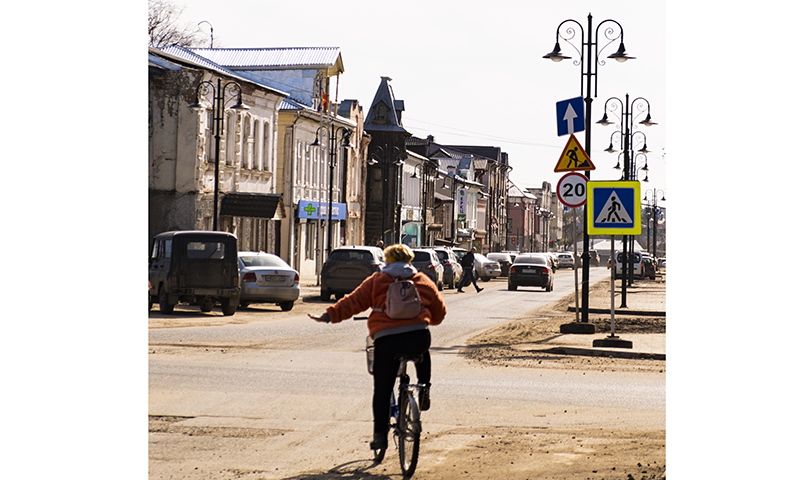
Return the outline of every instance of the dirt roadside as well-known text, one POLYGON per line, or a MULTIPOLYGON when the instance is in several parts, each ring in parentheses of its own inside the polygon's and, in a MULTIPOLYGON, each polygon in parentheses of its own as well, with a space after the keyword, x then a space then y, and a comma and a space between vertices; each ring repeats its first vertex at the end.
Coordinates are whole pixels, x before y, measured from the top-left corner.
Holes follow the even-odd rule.
MULTIPOLYGON (((666 424, 647 430, 627 428, 619 419, 623 412, 600 409, 589 411, 572 411, 568 410, 541 413, 542 417, 572 419, 558 422, 569 428, 457 427, 435 433, 423 431, 422 448, 419 466, 414 478, 446 480, 468 479, 658 480, 666 478, 666 424)), ((557 303, 536 311, 533 315, 504 324, 471 338, 464 355, 475 367, 492 366, 562 370, 567 374, 580 375, 584 372, 606 375, 612 380, 619 375, 666 375, 666 362, 661 360, 571 356, 527 350, 522 347, 559 335, 560 325, 575 320, 575 313, 567 310, 575 302, 571 295, 557 303)), ((380 466, 367 461, 347 462, 325 471, 314 471, 286 476, 258 469, 223 469, 207 454, 188 459, 184 470, 179 476, 183 478, 205 478, 199 472, 211 474, 208 478, 256 480, 280 478, 286 480, 400 479, 396 455, 390 453, 380 466)), ((194 456, 186 450, 167 452, 158 447, 164 435, 183 437, 178 443, 191 442, 193 451, 214 452, 217 458, 236 456, 263 441, 264 431, 217 432, 213 431, 187 432, 180 428, 181 423, 150 417, 150 458, 178 455, 194 456)), ((619 312, 616 317, 616 331, 620 333, 664 333, 666 329, 665 317, 639 316, 627 317, 619 312)), ((590 305, 607 305, 609 282, 595 284, 590 291, 590 305)), ((238 313, 232 317, 206 318, 200 322, 249 323, 248 315, 238 313)), ((596 324, 599 332, 610 332, 609 315, 590 314, 590 321, 596 324)), ((296 310, 315 311, 320 304, 297 303, 296 310)), ((151 328, 167 327, 166 320, 151 318, 151 328)), ((170 478, 151 471, 150 478, 170 478)))

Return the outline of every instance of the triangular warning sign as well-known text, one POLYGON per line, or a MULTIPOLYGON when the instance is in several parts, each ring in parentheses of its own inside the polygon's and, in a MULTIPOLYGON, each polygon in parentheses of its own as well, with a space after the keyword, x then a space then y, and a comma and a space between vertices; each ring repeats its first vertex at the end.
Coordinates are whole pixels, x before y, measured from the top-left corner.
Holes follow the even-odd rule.
POLYGON ((574 135, 575 134, 571 134, 553 172, 584 171, 594 170, 595 168, 587 154, 574 135))
POLYGON ((595 219, 595 225, 602 224, 627 224, 632 223, 632 218, 625 208, 623 204, 620 200, 619 196, 613 189, 606 202, 595 219))

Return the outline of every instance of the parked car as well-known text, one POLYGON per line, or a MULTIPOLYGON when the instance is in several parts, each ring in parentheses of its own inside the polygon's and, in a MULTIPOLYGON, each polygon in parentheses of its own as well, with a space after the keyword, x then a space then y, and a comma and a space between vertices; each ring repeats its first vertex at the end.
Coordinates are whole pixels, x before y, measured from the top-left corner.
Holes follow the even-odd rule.
POLYGON ((571 268, 574 270, 576 267, 576 262, 573 253, 567 252, 562 252, 557 254, 559 264, 558 265, 559 268, 571 268))
POLYGON ((500 277, 501 269, 500 265, 497 261, 491 260, 479 253, 475 253, 474 256, 475 257, 474 261, 475 277, 487 282, 494 278, 500 277))
POLYGON ((508 277, 508 272, 513 260, 510 254, 501 252, 493 252, 486 255, 489 260, 493 260, 499 263, 501 268, 501 272, 500 276, 504 277, 508 277))
POLYGON ((519 252, 517 251, 503 251, 500 253, 508 253, 511 258, 512 264, 515 259, 518 254, 519 256, 519 252))
POLYGON ((427 248, 418 248, 413 249, 414 257, 411 263, 418 271, 424 273, 436 284, 439 291, 443 290, 444 283, 444 266, 440 263, 438 255, 433 249, 427 248))
MULTIPOLYGON (((633 278, 643 278, 642 260, 643 258, 640 252, 633 252, 633 278)), ((616 258, 615 265, 615 272, 616 278, 621 278, 622 274, 622 264, 628 265, 628 263, 624 261, 623 252, 616 252, 615 257, 616 258)))
POLYGON ((463 276, 463 269, 454 253, 451 249, 444 247, 435 247, 434 250, 438 257, 440 262, 444 268, 444 284, 448 285, 452 290, 461 280, 463 276))
POLYGON ((652 279, 650 280, 655 280, 656 276, 657 267, 656 260, 653 258, 648 256, 643 258, 642 264, 643 268, 643 276, 652 279))
POLYGON ((236 237, 230 233, 209 231, 172 231, 159 234, 154 237, 149 263, 148 279, 150 284, 149 305, 151 309, 154 302, 158 302, 160 313, 171 314, 178 303, 186 303, 200 306, 201 312, 210 312, 217 303, 221 304, 223 315, 233 315, 239 302, 240 290, 236 237))
POLYGON ((666 268, 666 257, 663 257, 659 258, 659 267, 663 267, 666 268))
POLYGON ((508 290, 514 291, 520 286, 537 286, 542 287, 548 292, 553 290, 554 274, 546 255, 536 254, 522 254, 517 256, 509 271, 508 282, 508 290))
POLYGON ((238 252, 241 291, 239 303, 239 307, 245 307, 252 303, 275 303, 284 311, 290 311, 300 294, 299 284, 300 278, 298 272, 290 267, 283 259, 276 255, 263 252, 238 252))
POLYGON ((559 264, 558 257, 555 253, 551 252, 542 252, 546 255, 551 259, 552 263, 552 268, 556 269, 561 268, 559 264))
POLYGON ((368 277, 382 268, 385 264, 383 249, 372 246, 343 246, 333 250, 323 265, 320 275, 321 288, 320 294, 323 301, 328 301, 332 294, 338 299, 354 290, 368 277))
POLYGON ((454 253, 454 254, 459 262, 467 252, 465 249, 457 247, 453 247, 449 249, 454 253))

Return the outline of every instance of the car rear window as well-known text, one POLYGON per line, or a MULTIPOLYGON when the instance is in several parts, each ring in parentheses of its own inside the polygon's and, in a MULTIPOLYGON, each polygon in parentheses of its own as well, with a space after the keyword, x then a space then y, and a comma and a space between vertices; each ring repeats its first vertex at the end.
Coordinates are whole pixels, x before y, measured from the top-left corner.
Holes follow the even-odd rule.
POLYGON ((441 251, 436 251, 437 256, 441 262, 445 262, 449 260, 449 256, 448 256, 447 252, 441 251))
POLYGON ((187 258, 192 259, 199 259, 203 260, 208 259, 224 259, 226 251, 225 248, 225 244, 221 242, 214 242, 192 241, 187 244, 186 253, 187 258))
POLYGON ((414 251, 414 261, 430 261, 430 256, 429 252, 419 251, 414 251))
POLYGON ((517 256, 515 260, 514 264, 524 264, 543 265, 547 265, 547 261, 542 257, 521 257, 517 256))
POLYGON ((330 262, 334 261, 357 262, 361 262, 368 263, 373 261, 373 256, 371 252, 362 250, 334 250, 331 254, 328 260, 330 262))
POLYGON ((246 267, 290 267, 280 257, 267 255, 257 255, 255 256, 241 256, 240 258, 246 267))

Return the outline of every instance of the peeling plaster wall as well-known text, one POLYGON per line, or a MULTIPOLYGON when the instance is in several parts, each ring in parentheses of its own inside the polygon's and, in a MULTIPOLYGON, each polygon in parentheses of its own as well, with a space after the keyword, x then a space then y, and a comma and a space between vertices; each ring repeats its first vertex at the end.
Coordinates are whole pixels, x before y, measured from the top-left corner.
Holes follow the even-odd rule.
MULTIPOLYGON (((215 141, 212 134, 210 108, 196 112, 187 107, 195 101, 195 93, 201 81, 209 80, 216 86, 218 77, 208 72, 185 67, 178 70, 166 70, 159 74, 150 73, 149 82, 149 237, 164 231, 194 229, 209 230, 212 224, 214 181, 214 153, 215 141)), ((226 123, 220 141, 220 162, 219 189, 222 196, 227 192, 276 193, 277 150, 276 152, 278 110, 283 97, 247 82, 241 82, 243 100, 251 109, 243 113, 226 110, 226 123)), ((220 228, 240 229, 245 242, 256 248, 272 252, 276 247, 276 221, 246 218, 220 218, 220 228), (253 238, 258 238, 258 245, 253 244, 253 238)), ((210 103, 213 96, 210 94, 203 98, 210 103)), ((231 79, 222 77, 222 85, 231 79)), ((225 98, 232 98, 229 89, 225 98)))

